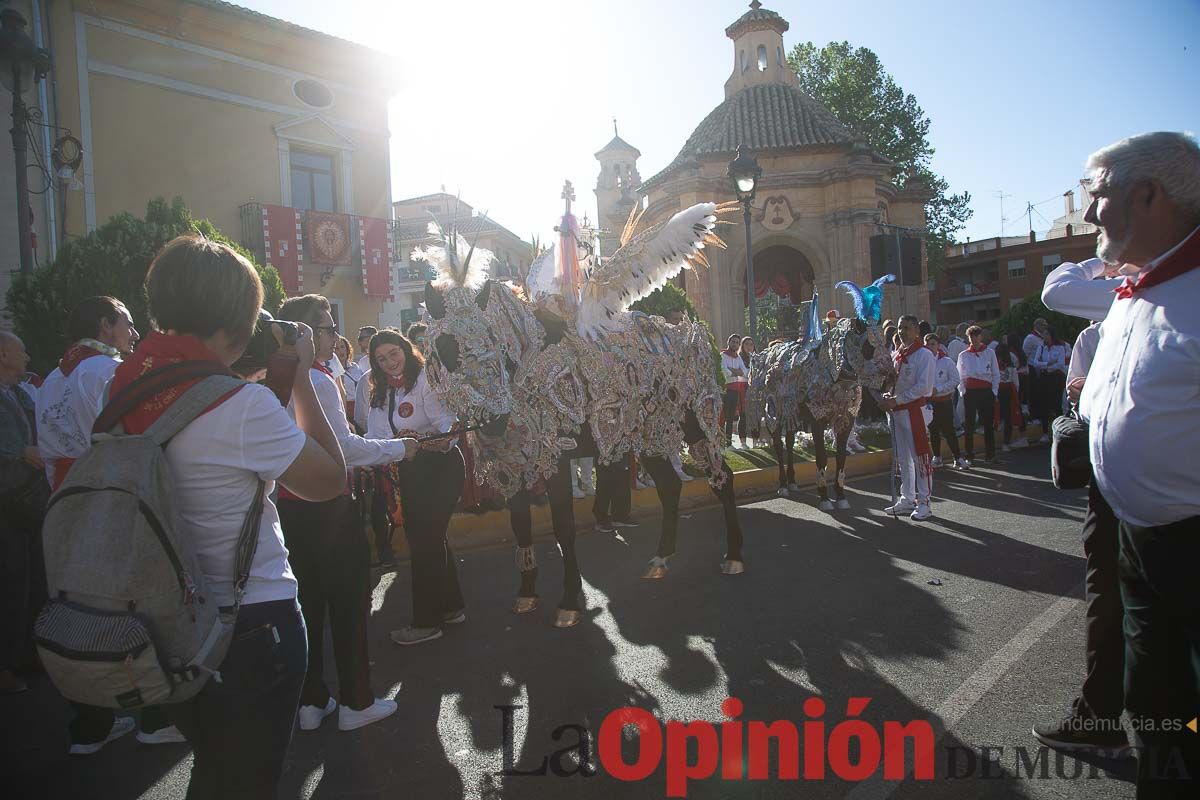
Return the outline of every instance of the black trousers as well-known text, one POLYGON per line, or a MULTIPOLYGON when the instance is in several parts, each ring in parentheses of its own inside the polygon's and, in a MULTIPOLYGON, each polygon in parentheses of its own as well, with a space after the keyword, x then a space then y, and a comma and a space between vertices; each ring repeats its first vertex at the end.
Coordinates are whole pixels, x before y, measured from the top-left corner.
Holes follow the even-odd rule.
POLYGON ((1124 702, 1145 746, 1138 765, 1137 798, 1194 798, 1200 795, 1200 736, 1182 726, 1200 714, 1200 592, 1196 591, 1196 566, 1200 561, 1200 516, 1157 527, 1142 527, 1120 521, 1120 577, 1124 616, 1125 651, 1124 702))
POLYGON ((970 460, 975 459, 974 440, 974 430, 977 423, 982 424, 984 430, 985 458, 990 459, 995 457, 995 433, 993 423, 995 398, 990 387, 985 388, 968 388, 964 397, 964 430, 966 457, 970 460))
POLYGON ((734 422, 737 418, 737 428, 739 437, 745 439, 747 435, 747 427, 744 414, 738 415, 738 403, 741 396, 736 390, 726 389, 723 408, 725 424, 725 435, 727 440, 731 440, 734 422))
POLYGON ((1045 434, 1049 435, 1051 425, 1056 418, 1062 415, 1063 399, 1066 377, 1064 373, 1054 372, 1043 372, 1039 377, 1039 386, 1042 393, 1042 416, 1045 434))
POLYGON ((441 627, 446 614, 463 609, 465 604, 458 580, 454 556, 446 539, 446 532, 452 515, 461 495, 464 479, 464 462, 460 451, 456 447, 447 453, 423 451, 412 461, 400 462, 400 493, 404 516, 404 528, 410 551, 412 578, 413 626, 425 628, 441 627))
POLYGON ((627 454, 612 464, 596 464, 596 492, 593 505, 593 515, 598 523, 610 523, 613 519, 624 520, 630 518, 632 499, 629 470, 629 459, 627 454))
POLYGON ((932 402, 933 410, 933 418, 928 428, 932 453, 934 457, 940 457, 942 436, 944 436, 947 444, 955 459, 959 458, 960 452, 954 426, 953 395, 943 400, 936 400, 932 402))
POLYGON ((1043 409, 1044 403, 1043 399, 1044 389, 1041 380, 1042 376, 1034 367, 1030 366, 1026 382, 1026 396, 1029 409, 1029 421, 1038 421, 1042 423, 1043 429, 1048 435, 1049 425, 1045 422, 1043 409))
POLYGON ((1075 708, 1076 714, 1084 718, 1118 720, 1124 707, 1123 685, 1124 675, 1124 660, 1123 607, 1120 593, 1119 558, 1119 523, 1112 509, 1098 489, 1093 479, 1088 491, 1088 507, 1083 522, 1082 541, 1086 562, 1086 623, 1085 636, 1086 658, 1086 676, 1075 708))
POLYGON ((1010 384, 1001 383, 999 388, 999 392, 997 400, 998 404, 1003 436, 1002 440, 1005 445, 1009 445, 1012 439, 1013 427, 1011 406, 1014 387, 1010 384))
POLYGON ((370 605, 369 546, 357 521, 352 498, 347 494, 329 501, 310 502, 293 499, 280 499, 278 508, 289 560, 299 585, 299 599, 308 635, 308 668, 301 697, 301 705, 324 707, 331 696, 324 679, 324 628, 328 618, 338 675, 339 697, 341 704, 360 711, 373 703, 374 696, 370 686, 367 627, 370 605))

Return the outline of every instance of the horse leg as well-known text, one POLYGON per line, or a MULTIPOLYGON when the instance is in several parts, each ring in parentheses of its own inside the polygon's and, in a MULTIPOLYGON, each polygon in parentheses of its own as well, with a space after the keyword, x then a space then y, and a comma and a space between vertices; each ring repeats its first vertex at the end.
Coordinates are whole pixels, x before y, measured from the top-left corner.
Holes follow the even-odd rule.
POLYGON ((844 494, 846 474, 845 465, 847 454, 847 443, 853 427, 853 422, 843 430, 835 430, 836 454, 836 474, 834 484, 837 499, 835 505, 838 510, 849 510, 850 505, 844 494))
POLYGON ((578 624, 581 618, 582 596, 582 580, 578 564, 576 549, 576 529, 573 511, 573 496, 571 488, 571 473, 569 459, 561 459, 557 471, 546 480, 553 527, 563 560, 564 577, 563 582, 563 595, 556 614, 555 627, 564 628, 578 624))
POLYGON ((787 469, 787 479, 789 488, 800 489, 796 482, 794 464, 794 451, 796 432, 790 429, 787 434, 786 443, 787 469))
POLYGON ((517 598, 512 609, 513 613, 522 614, 531 612, 538 607, 538 598, 535 585, 538 571, 532 536, 532 519, 529 493, 527 489, 521 489, 509 499, 510 523, 517 543, 516 556, 516 563, 520 576, 520 585, 517 598))
POLYGON ((655 487, 662 507, 662 529, 656 553, 642 577, 648 579, 661 579, 667 575, 667 560, 676 551, 679 513, 679 500, 682 483, 665 457, 642 457, 642 464, 655 483, 655 487))
POLYGON ((788 495, 788 483, 785 465, 785 459, 784 444, 782 438, 782 429, 778 430, 769 430, 772 442, 772 447, 778 463, 779 481, 779 486, 777 493, 780 497, 788 495))
POLYGON ((825 430, 823 422, 816 422, 813 427, 813 439, 817 470, 817 483, 820 500, 818 508, 823 511, 832 511, 834 506, 828 495, 827 466, 827 453, 825 447, 825 430))
POLYGON ((685 418, 683 429, 685 439, 694 458, 708 476, 710 488, 722 505, 726 534, 726 553, 721 569, 722 574, 732 575, 744 573, 745 566, 742 554, 743 534, 737 514, 736 499, 733 483, 733 472, 722 456, 720 447, 706 439, 694 413, 689 410, 685 418))

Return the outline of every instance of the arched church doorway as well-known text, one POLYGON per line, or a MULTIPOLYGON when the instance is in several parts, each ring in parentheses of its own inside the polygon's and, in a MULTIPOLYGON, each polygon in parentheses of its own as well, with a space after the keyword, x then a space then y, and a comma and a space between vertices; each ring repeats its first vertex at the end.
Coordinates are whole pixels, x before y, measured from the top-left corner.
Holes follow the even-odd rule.
MULTIPOLYGON (((769 339, 794 337, 798 333, 801 305, 811 300, 814 283, 814 272, 810 261, 801 251, 786 245, 772 245, 756 253, 753 258, 755 279, 754 293, 760 337, 763 341, 758 343, 761 348, 769 339)), ((743 301, 748 327, 749 293, 747 288, 743 301)))

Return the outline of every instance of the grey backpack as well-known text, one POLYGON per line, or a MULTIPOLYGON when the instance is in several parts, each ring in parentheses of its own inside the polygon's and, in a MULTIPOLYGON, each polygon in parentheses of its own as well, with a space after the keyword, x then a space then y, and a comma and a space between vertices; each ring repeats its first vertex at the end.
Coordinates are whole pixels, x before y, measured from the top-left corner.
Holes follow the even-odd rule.
POLYGON ((85 704, 115 708, 182 702, 194 697, 217 671, 228 649, 257 544, 265 487, 261 480, 237 542, 235 603, 223 612, 209 592, 188 533, 175 508, 174 484, 164 449, 168 441, 223 396, 245 384, 216 362, 183 362, 146 373, 109 402, 95 424, 91 448, 77 460, 48 505, 42 535, 50 600, 35 622, 35 640, 45 670, 64 697, 85 704), (120 428, 120 419, 143 400, 174 385, 199 377, 203 379, 184 392, 142 435, 126 435, 120 428))

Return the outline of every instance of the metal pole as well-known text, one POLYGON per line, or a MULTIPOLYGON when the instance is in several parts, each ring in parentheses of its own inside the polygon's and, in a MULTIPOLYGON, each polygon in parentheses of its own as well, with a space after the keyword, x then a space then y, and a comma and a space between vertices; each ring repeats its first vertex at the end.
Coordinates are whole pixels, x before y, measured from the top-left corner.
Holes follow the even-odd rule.
POLYGON ((757 316, 755 286, 752 252, 751 227, 751 204, 750 199, 746 197, 743 201, 744 211, 744 223, 746 235, 746 279, 749 302, 749 335, 758 347, 757 328, 757 316))
POLYGON ((30 234, 30 212, 26 163, 27 139, 25 124, 25 105, 21 96, 22 90, 19 64, 13 63, 13 97, 12 112, 13 126, 11 130, 16 178, 17 200, 17 231, 20 259, 20 269, 23 274, 32 273, 33 265, 32 244, 30 234))

